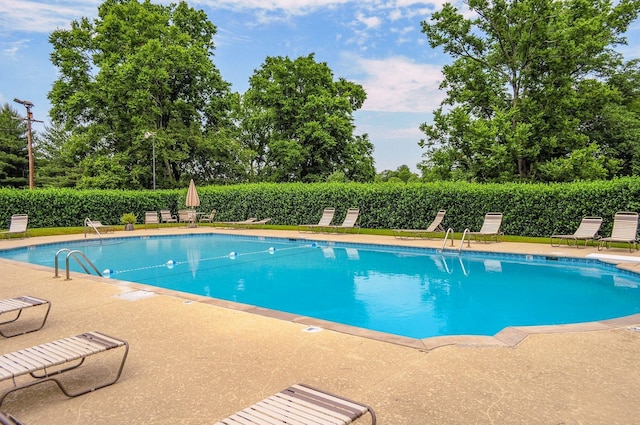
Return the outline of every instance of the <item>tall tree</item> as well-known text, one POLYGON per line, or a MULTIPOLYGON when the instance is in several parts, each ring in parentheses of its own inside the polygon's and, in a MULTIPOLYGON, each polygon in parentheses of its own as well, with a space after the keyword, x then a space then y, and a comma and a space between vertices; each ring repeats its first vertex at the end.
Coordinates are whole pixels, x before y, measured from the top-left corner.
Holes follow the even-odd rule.
POLYGON ((203 167, 212 160, 207 144, 214 144, 229 123, 228 106, 229 83, 223 81, 212 60, 216 28, 207 18, 203 11, 190 8, 185 2, 166 6, 152 3, 148 0, 106 0, 98 8, 98 18, 92 21, 86 18, 71 23, 71 30, 55 30, 49 38, 53 46, 52 63, 59 68, 60 76, 54 83, 49 95, 53 106, 51 114, 56 123, 63 123, 70 136, 65 148, 83 169, 78 186, 103 187, 151 188, 153 155, 155 147, 159 187, 176 187, 192 176, 205 181, 210 175, 203 167))
POLYGON ((607 173, 607 163, 585 129, 579 113, 584 103, 583 81, 594 79, 599 81, 608 70, 620 63, 620 57, 612 52, 612 47, 625 41, 622 35, 640 11, 640 2, 633 0, 621 0, 614 5, 608 0, 468 0, 470 14, 463 14, 450 4, 445 4, 442 10, 433 14, 431 22, 422 22, 422 29, 433 48, 440 47, 455 60, 443 68, 444 80, 441 87, 447 90, 447 98, 435 113, 433 124, 422 124, 421 129, 427 135, 420 145, 427 148, 427 160, 420 165, 427 178, 461 178, 482 181, 549 179, 559 164, 581 163, 583 174, 572 178, 597 178, 607 173))
POLYGON ((5 103, 0 112, 0 187, 28 187, 28 177, 27 126, 15 110, 5 103))
POLYGON ((261 68, 256 70, 250 79, 250 87, 243 97, 241 108, 244 112, 241 137, 244 145, 254 153, 251 170, 257 180, 282 182, 289 181, 302 181, 306 182, 323 181, 335 171, 341 171, 352 181, 372 181, 375 175, 372 156, 373 146, 366 135, 354 136, 353 112, 360 108, 366 98, 366 94, 361 86, 341 78, 334 82, 332 72, 326 63, 317 63, 313 54, 294 60, 284 57, 267 57, 261 68))
POLYGON ((48 187, 75 187, 82 176, 82 170, 79 165, 65 148, 70 137, 70 132, 64 130, 62 124, 56 124, 46 127, 44 132, 38 138, 38 142, 35 146, 34 150, 36 179, 39 186, 48 187))

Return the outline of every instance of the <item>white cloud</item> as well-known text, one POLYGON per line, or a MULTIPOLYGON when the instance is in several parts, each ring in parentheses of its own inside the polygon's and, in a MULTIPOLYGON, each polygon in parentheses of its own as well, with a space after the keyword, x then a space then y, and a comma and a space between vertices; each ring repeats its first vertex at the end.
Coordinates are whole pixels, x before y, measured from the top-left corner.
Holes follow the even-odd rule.
POLYGON ((359 75, 365 75, 357 81, 364 87, 368 97, 361 109, 371 111, 402 112, 422 112, 429 113, 436 109, 446 94, 438 89, 439 83, 443 79, 440 67, 428 64, 422 64, 416 63, 405 57, 392 57, 384 59, 370 59, 350 56, 348 60, 357 65, 359 75))
POLYGON ((362 13, 358 13, 356 16, 356 20, 361 24, 365 25, 367 29, 377 28, 381 26, 382 21, 379 17, 373 16, 369 17, 365 17, 362 13))
POLYGON ((13 31, 24 31, 42 33, 48 33, 58 28, 66 28, 72 20, 78 19, 84 16, 96 16, 98 5, 103 2, 96 0, 69 0, 52 3, 47 0, 0 0, 0 9, 2 12, 0 15, 0 28, 10 29, 13 31))
POLYGON ((353 0, 217 0, 214 5, 210 0, 193 0, 188 3, 193 7, 220 8, 241 11, 253 10, 262 11, 260 15, 264 17, 264 12, 274 12, 283 13, 287 15, 303 15, 317 10, 323 8, 336 6, 351 3, 358 3, 353 0))
POLYGON ((28 48, 30 40, 26 39, 23 39, 10 42, 0 42, 0 50, 3 56, 8 58, 15 59, 20 51, 28 48))
MULTIPOLYGON (((394 20, 402 18, 412 18, 418 15, 426 16, 434 10, 439 10, 447 0, 392 0, 384 2, 377 0, 219 0, 215 2, 208 0, 192 0, 188 3, 193 7, 211 9, 226 9, 243 12, 252 11, 257 12, 257 18, 262 21, 273 21, 275 13, 281 16, 297 16, 312 13, 321 9, 334 8, 343 5, 352 5, 362 10, 375 11, 389 11, 389 19, 394 20)), ((50 0, 0 0, 0 28, 10 28, 14 31, 27 31, 48 33, 57 28, 66 28, 70 21, 85 17, 95 17, 102 0, 58 0, 54 2, 50 0)), ((170 0, 155 0, 154 2, 169 4, 176 1, 170 0)), ((380 18, 367 18, 372 20, 369 25, 379 25, 375 21, 380 18)), ((458 0, 453 3, 463 3, 458 0)))

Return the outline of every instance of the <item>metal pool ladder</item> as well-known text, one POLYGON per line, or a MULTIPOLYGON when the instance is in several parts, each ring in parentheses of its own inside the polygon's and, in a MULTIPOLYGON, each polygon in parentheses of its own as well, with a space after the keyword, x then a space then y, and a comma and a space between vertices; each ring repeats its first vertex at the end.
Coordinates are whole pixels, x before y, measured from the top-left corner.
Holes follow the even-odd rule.
POLYGON ((66 270, 66 280, 70 280, 70 268, 69 266, 70 258, 74 258, 77 262, 87 274, 92 274, 88 268, 88 267, 92 268, 98 276, 103 276, 100 272, 95 266, 86 256, 82 251, 77 250, 73 250, 66 248, 62 248, 56 252, 54 260, 54 278, 59 278, 58 271, 59 270, 58 263, 58 258, 60 253, 66 252, 65 268, 66 270), (86 264, 82 261, 84 260, 86 264))
POLYGON ((87 236, 87 229, 88 227, 93 229, 98 236, 102 244, 102 240, 101 235, 98 229, 91 220, 87 217, 84 221, 84 233, 85 239, 87 236))
MULTIPOLYGON (((454 232, 453 228, 449 228, 446 233, 443 241, 442 248, 438 251, 442 252, 445 250, 447 239, 448 241, 449 235, 450 233, 451 235, 451 245, 453 248, 454 244, 454 232)), ((460 245, 458 249, 459 254, 460 253, 463 247, 464 242, 466 237, 468 246, 470 246, 470 235, 467 234, 471 231, 467 227, 463 232, 460 245)))
POLYGON ((445 235, 443 242, 442 247, 439 252, 443 252, 445 249, 446 243, 449 237, 450 234, 451 236, 451 246, 455 245, 454 244, 454 229, 452 228, 448 228, 445 235))

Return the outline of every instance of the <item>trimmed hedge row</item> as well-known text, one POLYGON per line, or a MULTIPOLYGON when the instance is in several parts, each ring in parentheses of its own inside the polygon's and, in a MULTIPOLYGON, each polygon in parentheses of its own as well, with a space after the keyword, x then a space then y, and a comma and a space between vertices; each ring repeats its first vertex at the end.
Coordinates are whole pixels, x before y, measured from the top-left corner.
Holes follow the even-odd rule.
MULTIPOLYGON (((504 213, 503 228, 506 235, 547 236, 553 233, 572 233, 583 216, 592 215, 604 217, 601 234, 610 234, 614 214, 618 211, 640 211, 640 178, 625 178, 616 180, 565 184, 476 184, 457 182, 394 184, 324 183, 316 184, 253 184, 229 186, 211 186, 198 188, 201 204, 197 210, 207 212, 215 208, 218 212, 216 219, 222 221, 272 217, 271 224, 292 225, 318 222, 324 207, 333 206, 338 209, 333 223, 340 223, 349 207, 359 207, 361 211, 359 225, 365 228, 423 228, 429 225, 439 209, 448 210, 443 223, 461 233, 466 228, 479 231, 485 212, 498 211, 504 213)), ((133 211, 138 217, 138 222, 142 222, 146 210, 170 209, 174 214, 181 208, 185 208, 186 190, 133 191, 49 189, 35 190, 0 189, 0 228, 7 228, 12 213, 28 213, 30 227, 53 227, 82 226, 85 216, 106 224, 119 224, 122 214, 133 211)))

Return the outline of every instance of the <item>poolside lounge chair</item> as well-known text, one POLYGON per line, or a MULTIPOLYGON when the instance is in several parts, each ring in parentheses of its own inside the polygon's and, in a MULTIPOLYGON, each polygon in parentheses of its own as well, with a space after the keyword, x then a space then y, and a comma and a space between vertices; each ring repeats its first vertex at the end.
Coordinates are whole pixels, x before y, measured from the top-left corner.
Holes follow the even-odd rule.
POLYGON ((639 213, 634 212, 619 212, 614 215, 614 220, 611 237, 601 238, 598 248, 600 251, 605 245, 608 249, 611 242, 628 243, 630 252, 637 249, 638 214, 639 213))
POLYGON ((247 228, 261 226, 261 228, 264 228, 264 225, 270 221, 271 221, 271 218, 266 218, 260 220, 254 219, 251 221, 239 222, 235 223, 235 227, 238 228, 247 228))
POLYGON ((393 232, 395 238, 404 239, 421 238, 425 238, 429 239, 436 233, 444 233, 445 229, 442 224, 442 222, 446 212, 446 210, 440 210, 436 215, 432 223, 425 229, 394 229, 393 232))
POLYGON ((23 425, 23 423, 21 422, 16 418, 8 413, 0 412, 0 425, 23 425))
POLYGON ((213 209, 210 214, 201 216, 199 221, 202 222, 207 222, 212 223, 214 222, 214 218, 217 212, 217 210, 213 209))
POLYGON ((158 213, 155 211, 146 211, 145 214, 145 219, 144 226, 145 224, 145 229, 146 231, 148 225, 156 225, 156 228, 159 228, 160 222, 159 223, 158 213))
POLYGON ((128 352, 129 346, 126 341, 97 332, 90 332, 71 337, 62 339, 6 354, 0 356, 0 381, 8 381, 14 385, 0 395, 0 406, 8 394, 29 387, 48 381, 56 383, 63 393, 69 397, 75 397, 113 384, 120 378, 128 352), (95 386, 78 391, 70 392, 55 376, 80 368, 90 356, 110 350, 123 347, 124 351, 121 361, 114 378, 95 386))
POLYGON ((321 229, 329 231, 327 232, 333 231, 337 233, 341 232, 346 232, 346 229, 351 229, 355 227, 359 216, 359 208, 350 208, 347 212, 342 224, 338 225, 332 225, 326 226, 321 229))
POLYGON ((5 237, 9 238, 13 235, 20 235, 23 237, 27 237, 28 214, 13 214, 11 218, 9 230, 0 232, 3 238, 5 237))
POLYGON ((469 232, 467 228, 465 231, 469 238, 467 241, 469 247, 471 237, 474 237, 477 241, 480 237, 486 242, 493 238, 497 242, 503 234, 500 230, 503 214, 498 212, 490 212, 485 215, 483 224, 479 232, 469 232))
POLYGON ((376 425, 376 415, 372 408, 364 404, 347 399, 303 384, 297 384, 279 392, 214 424, 215 425, 236 425, 243 424, 247 425, 254 424, 258 425, 275 424, 349 424, 368 413, 371 417, 371 424, 376 425))
POLYGON ((168 210, 161 210, 160 212, 161 218, 161 222, 164 223, 177 223, 178 221, 177 217, 171 214, 172 213, 168 210))
POLYGON ((7 338, 32 332, 39 330, 43 327, 47 319, 52 304, 47 300, 40 299, 35 297, 27 296, 21 296, 13 298, 0 300, 0 330, 0 335, 7 338), (17 322, 25 309, 32 308, 42 306, 44 311, 44 316, 41 322, 37 325, 26 330, 13 331, 9 334, 5 329, 7 324, 13 328, 16 327, 8 324, 17 322), (5 315, 9 315, 11 317, 7 320, 3 319, 5 315))
POLYGON ((104 233, 114 232, 113 226, 103 225, 100 221, 94 220, 90 220, 89 218, 85 218, 84 225, 84 233, 86 238, 87 230, 90 230, 97 234, 104 233))
POLYGON ((602 217, 584 217, 574 234, 557 235, 553 235, 550 237, 552 246, 560 246, 563 240, 565 240, 568 247, 571 245, 570 241, 573 241, 574 246, 579 247, 579 241, 584 239, 584 247, 589 240, 594 241, 599 239, 598 233, 603 220, 602 217), (554 244, 554 239, 558 239, 557 244, 554 244))
POLYGON ((335 212, 335 208, 331 207, 328 207, 323 210, 322 216, 317 224, 305 224, 299 226, 299 231, 302 232, 306 231, 315 232, 317 228, 319 230, 325 227, 331 225, 335 212))
POLYGON ((190 227, 194 227, 196 223, 196 214, 195 210, 179 210, 178 213, 178 219, 179 223, 184 223, 186 227, 187 226, 190 227))
POLYGON ((242 221, 217 221, 213 223, 215 227, 218 227, 230 229, 241 227, 244 225, 248 225, 256 223, 257 219, 256 217, 251 217, 247 219, 242 221))

